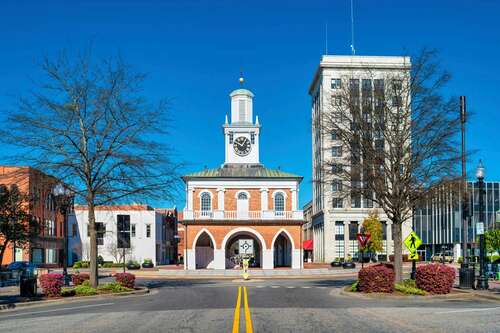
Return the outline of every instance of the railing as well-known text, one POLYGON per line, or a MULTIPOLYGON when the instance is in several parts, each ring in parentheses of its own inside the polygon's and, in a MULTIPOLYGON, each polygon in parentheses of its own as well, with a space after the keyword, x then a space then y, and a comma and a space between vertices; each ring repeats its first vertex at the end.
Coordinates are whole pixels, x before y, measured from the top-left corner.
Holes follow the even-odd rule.
POLYGON ((275 211, 271 210, 263 211, 224 211, 220 210, 206 211, 196 211, 184 210, 183 215, 184 220, 195 220, 199 219, 218 220, 289 220, 303 220, 303 210, 291 211, 275 211))

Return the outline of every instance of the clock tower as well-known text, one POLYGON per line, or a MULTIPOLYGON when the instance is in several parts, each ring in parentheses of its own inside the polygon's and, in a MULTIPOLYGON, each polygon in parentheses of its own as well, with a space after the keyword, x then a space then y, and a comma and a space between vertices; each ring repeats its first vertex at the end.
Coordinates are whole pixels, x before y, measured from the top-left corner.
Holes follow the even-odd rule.
MULTIPOLYGON (((254 124, 253 119, 253 93, 246 89, 241 88, 233 91, 230 95, 231 101, 231 120, 229 124, 227 114, 223 129, 225 140, 225 167, 238 166, 260 166, 259 155, 259 140, 260 126, 257 116, 254 124)), ((240 78, 241 84, 244 80, 240 78)))

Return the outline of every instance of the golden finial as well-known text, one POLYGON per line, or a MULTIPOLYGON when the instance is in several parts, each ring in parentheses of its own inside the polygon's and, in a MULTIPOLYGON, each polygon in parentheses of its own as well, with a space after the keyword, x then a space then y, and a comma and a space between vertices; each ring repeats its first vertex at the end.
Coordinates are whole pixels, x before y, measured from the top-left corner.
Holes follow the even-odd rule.
POLYGON ((239 82, 242 87, 244 82, 245 81, 243 75, 243 71, 240 71, 240 75, 239 82))

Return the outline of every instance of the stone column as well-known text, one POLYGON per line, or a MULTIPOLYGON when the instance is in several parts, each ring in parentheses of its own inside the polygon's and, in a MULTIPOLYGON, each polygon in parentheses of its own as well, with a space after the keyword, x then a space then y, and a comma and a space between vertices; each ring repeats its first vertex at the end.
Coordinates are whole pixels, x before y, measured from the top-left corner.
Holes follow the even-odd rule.
POLYGON ((349 240, 349 227, 350 221, 344 221, 344 258, 347 258, 350 254, 351 258, 353 255, 354 254, 350 253, 349 240))
POLYGON ((261 211, 267 211, 268 209, 268 188, 262 188, 260 189, 261 195, 261 211))
POLYGON ((223 211, 224 209, 224 202, 225 200, 224 195, 225 189, 223 188, 218 188, 217 191, 218 196, 218 200, 217 209, 223 211))
POLYGON ((192 188, 188 188, 187 205, 187 209, 188 211, 192 211, 194 206, 193 203, 193 199, 194 189, 192 188))
POLYGON ((291 189, 291 209, 292 211, 296 211, 297 209, 297 190, 295 189, 291 189))

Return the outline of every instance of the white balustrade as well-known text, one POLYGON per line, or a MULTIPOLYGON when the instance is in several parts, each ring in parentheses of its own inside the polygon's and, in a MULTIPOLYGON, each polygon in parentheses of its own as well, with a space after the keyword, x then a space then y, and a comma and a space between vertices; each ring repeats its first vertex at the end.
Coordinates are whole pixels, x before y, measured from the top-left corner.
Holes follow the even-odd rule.
POLYGON ((276 211, 272 210, 258 211, 224 211, 220 210, 208 211, 198 211, 184 210, 184 220, 208 219, 219 220, 303 220, 303 210, 289 211, 276 211))

